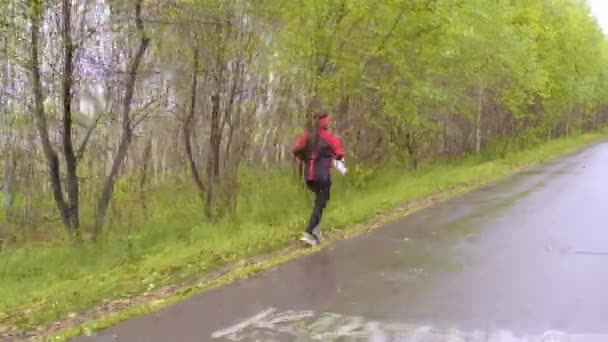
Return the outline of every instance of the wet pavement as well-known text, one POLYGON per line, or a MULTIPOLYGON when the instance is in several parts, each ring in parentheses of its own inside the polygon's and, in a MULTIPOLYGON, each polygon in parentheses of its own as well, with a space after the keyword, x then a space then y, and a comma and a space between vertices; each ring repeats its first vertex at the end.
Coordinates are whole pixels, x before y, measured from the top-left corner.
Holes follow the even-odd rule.
POLYGON ((75 341, 193 341, 374 341, 608 341, 608 143, 602 143, 575 155, 534 168, 506 180, 414 214, 369 233, 335 243, 326 249, 242 281, 204 293, 150 315, 133 318, 94 336, 80 338, 75 341))

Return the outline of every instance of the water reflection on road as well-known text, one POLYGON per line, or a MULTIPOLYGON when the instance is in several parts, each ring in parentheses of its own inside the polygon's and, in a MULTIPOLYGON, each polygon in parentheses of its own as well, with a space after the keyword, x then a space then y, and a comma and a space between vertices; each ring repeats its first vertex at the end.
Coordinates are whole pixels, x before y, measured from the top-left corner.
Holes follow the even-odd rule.
POLYGON ((274 308, 270 308, 232 326, 213 332, 212 339, 219 341, 257 341, 272 342, 295 341, 299 342, 310 341, 395 342, 412 342, 416 341, 433 342, 529 342, 556 342, 567 341, 571 342, 608 341, 608 335, 570 335, 566 333, 557 331, 547 331, 536 335, 518 336, 509 331, 462 331, 448 327, 436 327, 429 325, 420 325, 401 323, 390 323, 367 320, 362 317, 348 317, 333 313, 324 313, 318 314, 312 311, 280 311, 274 308))

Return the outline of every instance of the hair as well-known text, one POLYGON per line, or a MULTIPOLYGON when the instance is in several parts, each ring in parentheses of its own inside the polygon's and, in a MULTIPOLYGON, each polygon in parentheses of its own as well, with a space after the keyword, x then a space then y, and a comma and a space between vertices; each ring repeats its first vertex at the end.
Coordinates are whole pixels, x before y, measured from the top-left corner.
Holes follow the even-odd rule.
POLYGON ((317 145, 319 137, 319 131, 320 127, 319 122, 320 117, 319 113, 313 113, 309 113, 307 122, 306 129, 308 133, 308 140, 307 145, 310 150, 317 145))

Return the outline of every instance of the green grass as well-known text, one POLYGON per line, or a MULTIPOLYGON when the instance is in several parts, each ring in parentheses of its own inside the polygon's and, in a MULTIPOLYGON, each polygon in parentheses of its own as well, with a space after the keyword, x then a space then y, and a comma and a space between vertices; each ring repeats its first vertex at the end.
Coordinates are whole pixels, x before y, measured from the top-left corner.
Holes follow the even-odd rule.
MULTIPOLYGON (((42 326, 94 306, 104 300, 122 298, 213 271, 232 263, 286 247, 299 235, 306 222, 310 208, 308 194, 287 174, 278 172, 274 175, 250 173, 243 178, 237 213, 233 218, 214 223, 203 220, 202 207, 195 194, 187 187, 166 187, 149 194, 148 217, 145 221, 140 209, 127 192, 119 192, 117 200, 117 216, 122 218, 121 230, 111 230, 101 243, 71 247, 60 244, 32 247, 21 247, 13 251, 0 254, 0 323, 0 333, 9 326, 24 330, 42 326), (126 233, 127 221, 134 222, 126 233)), ((506 154, 503 158, 493 160, 487 156, 471 157, 425 165, 415 172, 392 167, 370 173, 355 169, 347 178, 336 177, 331 202, 324 218, 324 227, 345 230, 411 200, 418 199, 459 187, 472 187, 490 182, 517 171, 523 166, 539 162, 568 153, 605 137, 606 131, 552 141, 527 150, 506 154)))

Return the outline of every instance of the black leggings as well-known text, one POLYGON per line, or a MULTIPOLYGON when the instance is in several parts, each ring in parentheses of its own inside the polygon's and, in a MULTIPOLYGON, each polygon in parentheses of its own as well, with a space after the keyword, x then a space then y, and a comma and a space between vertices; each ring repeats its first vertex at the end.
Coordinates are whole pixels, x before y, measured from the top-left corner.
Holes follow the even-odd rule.
POLYGON ((313 231, 320 222, 322 217, 323 211, 326 207, 330 197, 331 181, 327 180, 328 181, 308 181, 307 185, 310 191, 312 191, 315 195, 315 202, 308 227, 306 230, 306 232, 314 235, 313 231))

